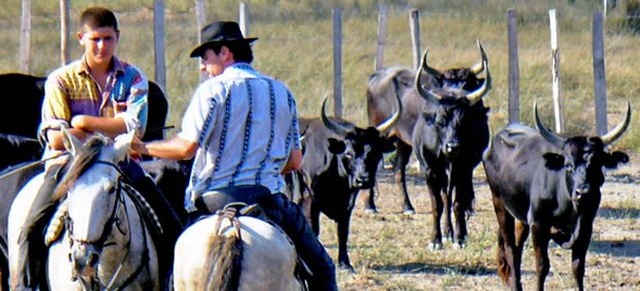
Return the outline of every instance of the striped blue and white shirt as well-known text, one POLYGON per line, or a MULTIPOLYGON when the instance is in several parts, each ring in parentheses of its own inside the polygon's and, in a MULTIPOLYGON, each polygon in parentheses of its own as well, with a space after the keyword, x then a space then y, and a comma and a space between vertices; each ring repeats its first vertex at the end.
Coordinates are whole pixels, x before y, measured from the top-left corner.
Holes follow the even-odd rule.
POLYGON ((188 211, 195 211, 194 201, 205 192, 230 186, 251 185, 261 185, 270 189, 272 193, 281 193, 284 189, 284 180, 281 173, 292 149, 300 149, 298 120, 295 100, 288 88, 281 82, 260 73, 246 63, 236 63, 228 68, 220 75, 207 80, 198 87, 192 98, 183 118, 181 132, 177 135, 184 139, 198 143, 199 147, 195 156, 189 184, 186 192, 185 207, 188 211))

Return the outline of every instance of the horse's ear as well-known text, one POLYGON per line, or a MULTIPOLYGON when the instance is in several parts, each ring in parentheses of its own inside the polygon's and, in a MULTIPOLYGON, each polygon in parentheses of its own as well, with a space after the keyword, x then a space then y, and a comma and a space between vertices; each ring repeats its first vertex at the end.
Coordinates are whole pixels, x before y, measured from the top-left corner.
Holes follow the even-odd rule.
POLYGON ((63 127, 61 127, 61 131, 63 136, 63 144, 66 150, 74 156, 75 156, 78 151, 82 146, 82 145, 81 141, 72 134, 71 134, 67 128, 63 127))
POLYGON ((118 160, 122 160, 128 155, 130 148, 130 146, 133 140, 135 134, 135 130, 130 132, 118 135, 115 139, 114 146, 115 149, 117 154, 118 160))

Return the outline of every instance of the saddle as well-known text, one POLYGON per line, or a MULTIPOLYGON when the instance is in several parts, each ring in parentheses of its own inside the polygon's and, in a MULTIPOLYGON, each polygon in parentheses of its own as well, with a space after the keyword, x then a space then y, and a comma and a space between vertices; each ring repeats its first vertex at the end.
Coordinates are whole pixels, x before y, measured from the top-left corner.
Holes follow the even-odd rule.
MULTIPOLYGON (((223 206, 218 208, 214 213, 218 216, 215 226, 215 232, 219 233, 221 224, 223 220, 227 219, 234 228, 237 238, 241 241, 240 221, 238 216, 250 216, 265 221, 285 234, 284 230, 270 219, 258 204, 260 198, 266 195, 271 195, 268 188, 261 186, 243 186, 239 187, 226 188, 225 191, 219 191, 207 193, 196 200, 196 207, 199 209, 211 209, 226 202, 223 206), (248 203, 242 201, 248 201, 248 203)), ((306 262, 298 255, 295 272, 295 276, 302 285, 306 287, 306 281, 312 277, 312 273, 306 262)))

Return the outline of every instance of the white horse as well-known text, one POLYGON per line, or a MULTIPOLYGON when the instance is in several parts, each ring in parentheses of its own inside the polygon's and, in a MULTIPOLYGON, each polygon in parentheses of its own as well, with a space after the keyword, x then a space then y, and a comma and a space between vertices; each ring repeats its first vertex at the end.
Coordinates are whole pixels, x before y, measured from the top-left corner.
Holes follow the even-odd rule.
MULTIPOLYGON (((142 218, 143 212, 152 213, 140 195, 121 180, 122 173, 116 165, 127 158, 132 135, 120 135, 115 141, 99 135, 92 136, 83 146, 71 135, 65 133, 65 145, 72 156, 71 165, 61 182, 63 192, 65 196, 61 202, 47 231, 45 239, 50 246, 46 270, 50 290, 159 290, 160 283, 156 250, 152 240, 149 223, 142 218)), ((17 239, 26 218, 26 214, 42 182, 43 173, 34 178, 22 188, 11 207, 8 226, 9 250, 9 260, 12 289, 15 288, 19 276, 13 272, 16 268, 19 257, 17 239)))
POLYGON ((249 216, 234 217, 230 215, 224 215, 220 216, 216 214, 208 216, 198 221, 186 229, 178 239, 175 248, 175 256, 173 272, 174 287, 176 291, 187 290, 191 291, 200 290, 304 290, 304 285, 295 276, 297 255, 294 246, 286 234, 280 229, 262 220, 249 216))

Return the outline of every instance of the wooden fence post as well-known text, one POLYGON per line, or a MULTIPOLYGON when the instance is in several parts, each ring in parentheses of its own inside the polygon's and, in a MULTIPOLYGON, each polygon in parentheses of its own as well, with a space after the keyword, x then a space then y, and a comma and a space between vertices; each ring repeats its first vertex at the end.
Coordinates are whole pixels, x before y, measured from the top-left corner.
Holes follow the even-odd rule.
POLYGON ((341 8, 335 7, 337 8, 333 8, 333 50, 334 72, 334 117, 342 117, 342 12, 341 8))
MULTIPOLYGON (((198 43, 202 42, 200 31, 204 26, 206 21, 205 5, 204 0, 195 0, 196 20, 198 36, 198 43)), ((208 77, 206 73, 199 70, 200 63, 200 59, 196 59, 196 67, 198 70, 200 76, 200 80, 201 82, 207 79, 208 77)))
POLYGON ((19 66, 21 71, 27 74, 29 73, 30 44, 31 34, 31 0, 22 0, 22 5, 21 26, 20 30, 21 34, 20 43, 20 51, 19 66))
POLYGON ((557 30, 556 11, 555 9, 549 10, 550 26, 550 37, 552 61, 552 89, 554 106, 555 126, 556 133, 564 132, 563 103, 563 102, 560 90, 560 52, 558 46, 557 30))
POLYGON ((414 68, 418 68, 420 64, 421 51, 420 34, 420 28, 419 24, 420 18, 419 11, 416 9, 412 9, 410 12, 410 23, 411 37, 413 49, 413 54, 414 68))
POLYGON ((239 7, 239 25, 244 37, 248 37, 250 33, 249 29, 250 29, 249 25, 250 21, 249 16, 249 9, 248 5, 244 2, 240 2, 239 7))
POLYGON ((166 76, 165 53, 165 42, 164 38, 165 34, 165 9, 164 0, 154 0, 154 37, 155 59, 155 80, 159 87, 166 91, 166 76))
POLYGON ((593 59, 594 81, 595 109, 596 129, 598 135, 603 135, 607 133, 607 117, 606 82, 605 71, 604 48, 603 17, 602 13, 596 11, 593 15, 592 35, 593 47, 593 59))
POLYGON ((60 50, 61 64, 64 65, 68 64, 70 60, 70 16, 69 18, 70 10, 70 0, 60 0, 60 36, 61 34, 60 50))
POLYGON ((509 101, 508 108, 509 114, 508 118, 510 123, 516 123, 520 121, 519 100, 519 82, 520 78, 519 69, 518 48, 517 39, 517 32, 516 21, 517 15, 515 9, 508 9, 507 13, 508 21, 508 43, 509 65, 509 101))
POLYGON ((378 24, 377 33, 376 52, 376 56, 374 64, 374 70, 376 71, 380 70, 383 66, 384 53, 385 39, 386 34, 387 12, 387 7, 383 4, 379 4, 378 24))

